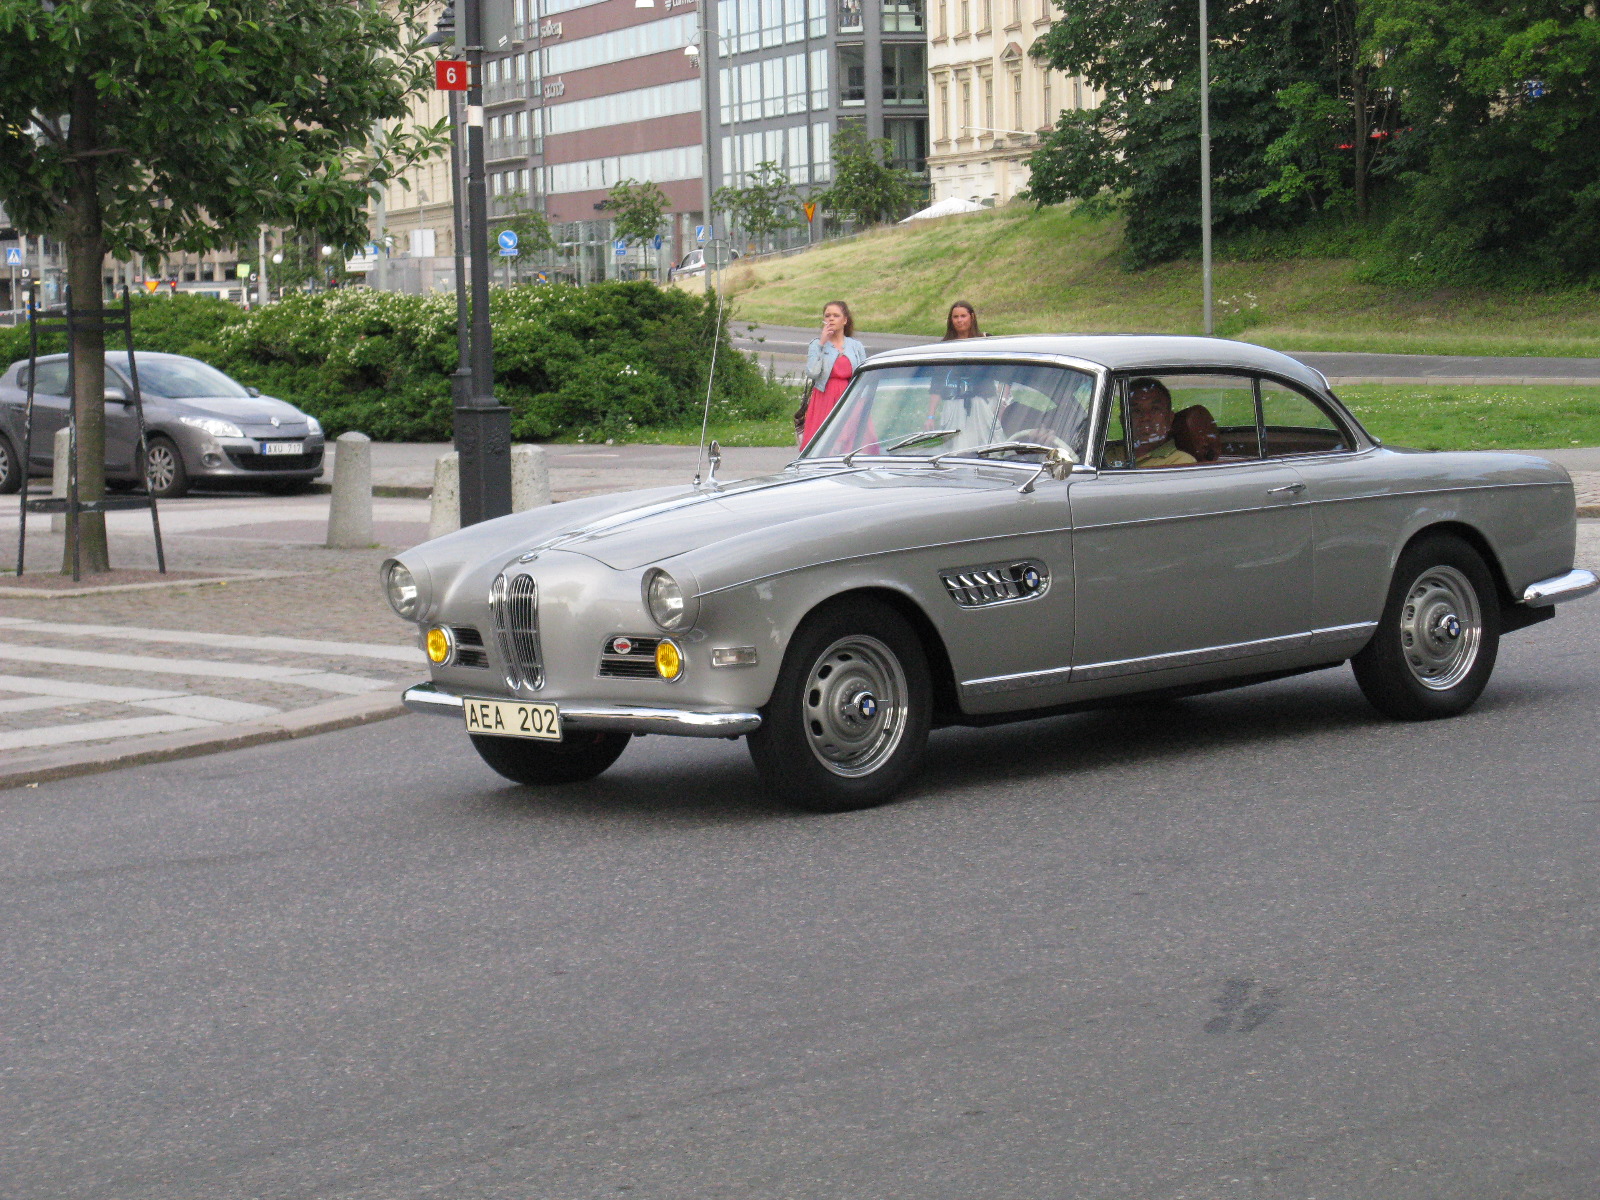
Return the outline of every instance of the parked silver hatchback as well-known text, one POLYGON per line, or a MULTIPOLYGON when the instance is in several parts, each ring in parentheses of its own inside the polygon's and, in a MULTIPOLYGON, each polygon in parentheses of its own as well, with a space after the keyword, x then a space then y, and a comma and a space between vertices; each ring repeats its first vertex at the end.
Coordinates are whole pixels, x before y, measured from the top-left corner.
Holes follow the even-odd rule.
MULTIPOLYGON (((195 358, 161 353, 137 353, 136 360, 147 432, 143 463, 137 462, 138 429, 126 352, 106 353, 106 472, 112 487, 133 488, 147 481, 154 495, 164 498, 183 496, 195 481, 224 482, 279 493, 303 491, 323 473, 324 437, 319 421, 284 401, 265 396, 195 358)), ((67 355, 52 355, 37 359, 29 476, 51 473, 54 434, 67 423, 70 408, 67 355)), ((0 493, 15 493, 21 486, 28 362, 15 363, 0 378, 0 493)))

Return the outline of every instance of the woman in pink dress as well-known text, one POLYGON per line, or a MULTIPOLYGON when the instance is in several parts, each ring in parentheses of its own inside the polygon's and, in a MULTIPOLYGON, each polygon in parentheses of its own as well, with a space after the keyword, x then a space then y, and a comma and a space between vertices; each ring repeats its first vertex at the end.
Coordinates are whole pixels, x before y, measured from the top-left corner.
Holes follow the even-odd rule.
POLYGON ((812 387, 805 409, 803 425, 799 440, 802 447, 808 444, 833 410, 857 369, 866 361, 864 345, 853 337, 853 319, 846 302, 835 300, 825 305, 820 336, 809 344, 807 356, 807 371, 812 387))

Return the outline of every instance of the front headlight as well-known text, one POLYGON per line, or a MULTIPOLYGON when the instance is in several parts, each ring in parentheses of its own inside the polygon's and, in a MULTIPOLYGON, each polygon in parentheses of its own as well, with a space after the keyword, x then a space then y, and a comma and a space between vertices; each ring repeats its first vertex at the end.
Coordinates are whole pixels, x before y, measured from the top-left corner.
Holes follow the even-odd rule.
POLYGON ((401 563, 390 559, 382 569, 385 592, 392 609, 403 619, 415 620, 418 608, 419 590, 412 573, 401 563))
POLYGON ((180 416, 178 421, 186 425, 200 429, 214 437, 244 437, 241 429, 232 423, 216 418, 202 417, 180 416))
POLYGON ((307 415, 308 432, 308 436, 317 437, 322 437, 324 433, 323 428, 317 418, 307 415))
POLYGON ((645 601, 651 617, 664 630, 676 630, 685 627, 687 613, 685 596, 681 588, 669 574, 658 568, 648 573, 645 579, 645 601))

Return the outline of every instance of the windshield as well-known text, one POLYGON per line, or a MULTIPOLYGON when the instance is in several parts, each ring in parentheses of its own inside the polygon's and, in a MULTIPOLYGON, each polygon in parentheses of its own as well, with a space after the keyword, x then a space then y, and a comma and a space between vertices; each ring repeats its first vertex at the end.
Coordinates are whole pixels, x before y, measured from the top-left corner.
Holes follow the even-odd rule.
MULTIPOLYGON (((139 356, 137 363, 141 391, 155 396, 172 399, 234 397, 248 397, 249 393, 239 384, 215 369, 196 360, 181 358, 154 358, 139 356)), ((126 357, 116 364, 126 375, 126 357)))
MULTIPOLYGON (((928 457, 1006 442, 1029 442, 1069 452, 1079 461, 1083 460, 1095 379, 1088 373, 1058 366, 1000 362, 899 365, 865 370, 858 375, 801 457, 807 459, 844 456, 850 452, 928 457), (923 432, 949 431, 943 437, 913 440, 898 448, 893 444, 923 432)), ((1038 452, 1020 451, 996 456, 1037 463, 1038 452)))

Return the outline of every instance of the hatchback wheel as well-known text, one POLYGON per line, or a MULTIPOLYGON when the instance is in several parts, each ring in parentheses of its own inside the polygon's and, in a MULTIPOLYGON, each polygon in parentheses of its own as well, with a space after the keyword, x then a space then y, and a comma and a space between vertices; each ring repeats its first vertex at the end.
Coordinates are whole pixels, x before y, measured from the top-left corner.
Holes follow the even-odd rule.
POLYGON ((20 490, 25 473, 22 468, 20 456, 4 434, 0 434, 0 494, 14 494, 20 490))
POLYGON ((159 498, 176 498, 185 495, 189 489, 189 478, 180 452, 174 443, 163 437, 153 437, 147 441, 145 459, 145 474, 147 489, 152 496, 159 498))
POLYGON ((915 631, 896 611, 876 601, 848 600, 822 608, 805 621, 792 639, 760 728, 748 737, 750 753, 766 786, 792 806, 814 812, 839 812, 882 804, 894 796, 920 765, 931 721, 932 691, 926 657, 915 631))
POLYGON ((1444 534, 1423 537, 1404 551, 1396 567, 1386 605, 1373 639, 1351 662, 1363 694, 1380 711, 1397 719, 1418 720, 1458 715, 1472 705, 1486 686, 1497 656, 1500 624, 1499 599, 1490 571, 1477 551, 1461 539, 1444 534))

